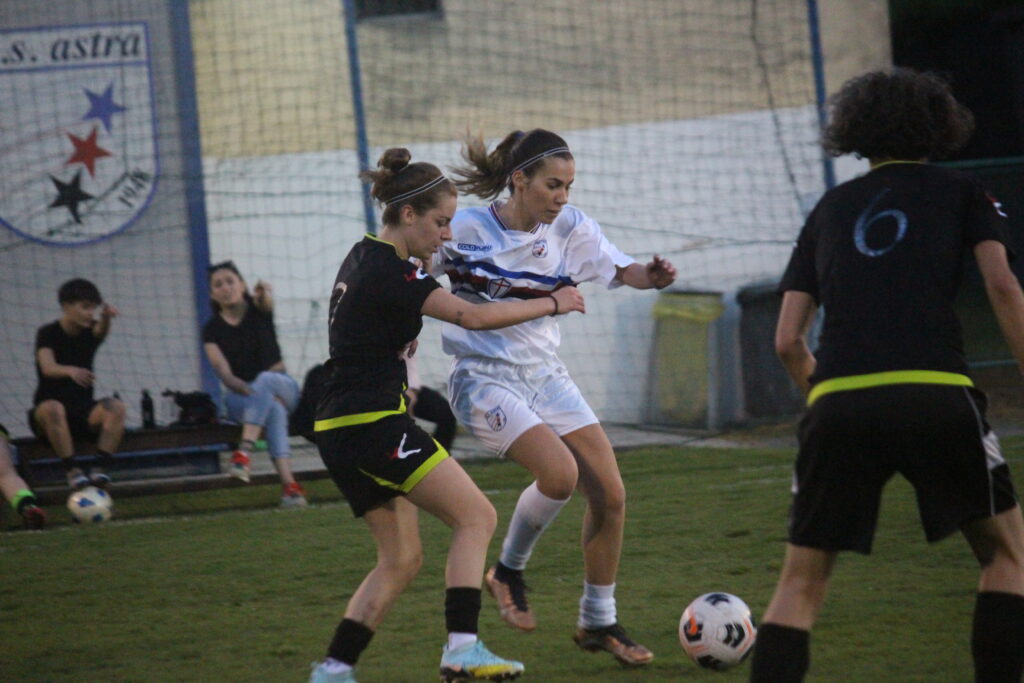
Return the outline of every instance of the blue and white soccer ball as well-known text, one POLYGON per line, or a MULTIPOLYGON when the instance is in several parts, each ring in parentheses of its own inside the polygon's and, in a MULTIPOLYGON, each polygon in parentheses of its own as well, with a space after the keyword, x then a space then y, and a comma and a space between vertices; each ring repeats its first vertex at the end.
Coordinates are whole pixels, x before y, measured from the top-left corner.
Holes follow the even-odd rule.
POLYGON ((756 627, 749 608, 739 597, 728 593, 716 592, 701 595, 685 608, 679 624, 679 638, 684 651, 701 667, 717 670, 725 670, 742 662, 751 652, 756 639, 756 627))
POLYGON ((96 487, 88 486, 71 494, 68 499, 67 506, 74 522, 87 524, 100 523, 110 519, 113 512, 113 501, 110 495, 105 491, 96 487))

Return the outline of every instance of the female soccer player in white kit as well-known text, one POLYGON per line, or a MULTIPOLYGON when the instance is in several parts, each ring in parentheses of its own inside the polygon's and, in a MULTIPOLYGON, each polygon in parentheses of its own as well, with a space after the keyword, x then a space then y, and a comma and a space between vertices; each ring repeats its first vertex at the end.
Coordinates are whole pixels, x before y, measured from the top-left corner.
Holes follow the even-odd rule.
MULTIPOLYGON (((653 658, 651 651, 629 638, 617 620, 614 591, 621 550, 625 515, 625 492, 612 446, 594 414, 556 354, 561 337, 555 317, 544 317, 499 330, 469 331, 446 323, 443 327, 444 352, 456 356, 449 382, 449 399, 457 418, 490 448, 528 469, 536 479, 519 497, 497 564, 486 573, 486 585, 498 602, 502 617, 519 630, 533 631, 536 621, 526 599, 523 572, 536 541, 578 487, 587 500, 582 535, 585 577, 575 641, 587 651, 607 650, 623 663, 643 666, 653 658)), ((469 137, 462 153, 468 164, 455 170, 456 184, 463 192, 494 200, 507 187, 509 196, 486 207, 457 210, 451 225, 453 235, 434 262, 450 277, 454 294, 474 303, 542 297, 559 288, 592 281, 613 288, 624 284, 639 289, 662 288, 674 282, 676 271, 669 262, 656 256, 646 265, 635 262, 604 237, 597 223, 567 201, 575 172, 574 159, 565 141, 553 132, 539 129, 512 132, 489 154, 481 138, 469 137)))

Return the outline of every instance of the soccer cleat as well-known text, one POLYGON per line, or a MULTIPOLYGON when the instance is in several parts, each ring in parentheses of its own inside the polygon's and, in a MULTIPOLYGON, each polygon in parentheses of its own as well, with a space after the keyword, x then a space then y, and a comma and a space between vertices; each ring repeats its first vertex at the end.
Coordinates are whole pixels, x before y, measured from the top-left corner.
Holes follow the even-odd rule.
POLYGON ((101 470, 95 468, 88 473, 89 483, 97 488, 108 489, 111 483, 111 477, 101 470))
POLYGON ((45 510, 34 504, 30 503, 23 506, 20 512, 22 518, 23 524, 26 529, 37 530, 43 529, 46 525, 47 517, 45 510))
POLYGON ((309 683, 357 683, 353 670, 351 669, 344 672, 337 672, 333 673, 326 670, 322 663, 313 663, 309 683))
POLYGON ((293 482, 283 487, 282 495, 280 505, 283 508, 295 508, 306 507, 308 503, 306 498, 304 489, 297 482, 293 482))
POLYGON ((450 650, 445 646, 440 667, 440 676, 442 681, 449 681, 469 679, 482 679, 494 681, 510 680, 518 677, 524 672, 524 666, 521 662, 503 659, 490 652, 480 639, 450 650))
POLYGON ((512 626, 527 633, 536 629, 536 621, 534 615, 527 602, 525 594, 527 587, 523 580, 522 571, 512 571, 507 582, 496 578, 496 567, 491 567, 485 575, 485 581, 488 591, 497 601, 501 618, 512 626))
POLYGON ((603 650, 612 654, 620 663, 631 666, 640 666, 648 664, 653 658, 653 653, 645 647, 638 644, 629 637, 621 624, 617 623, 612 625, 594 629, 578 628, 572 638, 580 648, 592 652, 603 650))
POLYGON ((73 492, 78 491, 90 485, 89 477, 84 474, 81 469, 75 468, 67 472, 67 480, 70 488, 73 492))
POLYGON ((250 457, 244 451, 238 450, 232 454, 230 461, 229 471, 229 475, 246 483, 250 483, 250 457))

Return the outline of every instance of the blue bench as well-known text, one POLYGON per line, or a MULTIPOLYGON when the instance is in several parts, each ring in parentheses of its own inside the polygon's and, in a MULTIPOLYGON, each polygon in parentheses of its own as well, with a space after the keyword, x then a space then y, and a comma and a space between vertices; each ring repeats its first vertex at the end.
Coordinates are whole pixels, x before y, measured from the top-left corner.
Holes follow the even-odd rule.
MULTIPOLYGON (((126 431, 114 460, 111 472, 116 481, 213 475, 221 473, 219 453, 236 448, 241 426, 234 424, 218 423, 205 425, 186 425, 126 431)), ((58 458, 48 443, 35 438, 19 438, 10 440, 17 471, 34 490, 50 488, 66 488, 66 474, 58 458)), ((76 452, 94 452, 95 443, 76 443, 76 452)))

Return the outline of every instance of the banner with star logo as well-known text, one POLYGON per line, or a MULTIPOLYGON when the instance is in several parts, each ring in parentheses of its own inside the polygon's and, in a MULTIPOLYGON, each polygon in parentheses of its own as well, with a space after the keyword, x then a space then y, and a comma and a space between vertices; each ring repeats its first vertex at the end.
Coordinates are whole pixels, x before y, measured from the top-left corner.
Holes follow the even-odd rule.
POLYGON ((0 31, 0 99, 19 104, 14 111, 0 111, 0 223, 24 238, 51 245, 70 246, 95 242, 123 231, 145 212, 155 191, 159 170, 149 31, 145 21, 89 25, 56 26, 0 31))

